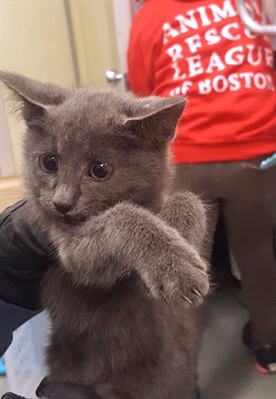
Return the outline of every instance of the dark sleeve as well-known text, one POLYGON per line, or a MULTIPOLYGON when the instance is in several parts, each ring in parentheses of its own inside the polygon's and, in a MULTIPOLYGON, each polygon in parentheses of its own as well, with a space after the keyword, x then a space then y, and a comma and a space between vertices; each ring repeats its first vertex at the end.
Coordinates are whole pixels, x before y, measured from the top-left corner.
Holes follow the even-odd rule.
POLYGON ((0 357, 2 356, 12 342, 12 333, 21 325, 40 312, 40 311, 29 310, 18 306, 7 303, 0 299, 0 357))
POLYGON ((6 209, 0 216, 0 327, 0 356, 7 348, 11 342, 12 338, 12 332, 29 319, 41 311, 42 308, 39 297, 40 289, 40 282, 51 260, 50 256, 51 248, 43 232, 39 231, 38 226, 30 225, 25 219, 27 201, 24 200, 6 209))

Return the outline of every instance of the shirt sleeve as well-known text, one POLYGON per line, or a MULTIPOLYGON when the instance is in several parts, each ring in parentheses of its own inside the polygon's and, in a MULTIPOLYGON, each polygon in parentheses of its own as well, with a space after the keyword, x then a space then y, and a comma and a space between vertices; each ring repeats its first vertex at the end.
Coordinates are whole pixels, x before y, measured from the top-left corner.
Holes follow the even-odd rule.
POLYGON ((154 80, 155 76, 154 75, 152 59, 154 56, 154 44, 145 33, 148 31, 144 26, 144 22, 142 16, 139 15, 134 18, 131 29, 128 45, 127 55, 128 77, 128 82, 132 92, 136 95, 141 96, 147 96, 151 95, 155 87, 154 80))
POLYGON ((133 59, 129 51, 128 53, 128 75, 129 85, 133 93, 139 96, 148 96, 152 94, 153 88, 150 79, 148 75, 149 71, 146 65, 142 62, 137 61, 133 59))

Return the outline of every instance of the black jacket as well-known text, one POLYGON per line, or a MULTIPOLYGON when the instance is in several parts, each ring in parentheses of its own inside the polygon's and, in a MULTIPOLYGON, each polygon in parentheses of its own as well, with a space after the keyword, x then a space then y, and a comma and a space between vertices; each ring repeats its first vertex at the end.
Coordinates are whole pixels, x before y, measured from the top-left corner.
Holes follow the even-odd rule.
POLYGON ((39 231, 37 226, 30 225, 24 221, 24 210, 28 201, 24 200, 6 209, 0 216, 0 327, 0 356, 4 353, 12 340, 12 332, 29 319, 41 311, 42 309, 39 298, 39 284, 50 262, 50 256, 51 248, 45 236, 39 231))

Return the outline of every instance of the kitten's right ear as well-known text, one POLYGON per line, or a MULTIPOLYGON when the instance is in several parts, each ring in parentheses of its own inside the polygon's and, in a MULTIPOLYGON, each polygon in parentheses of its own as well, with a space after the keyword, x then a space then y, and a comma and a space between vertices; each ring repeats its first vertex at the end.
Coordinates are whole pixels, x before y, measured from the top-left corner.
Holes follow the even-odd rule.
POLYGON ((135 115, 126 119, 124 126, 128 128, 139 137, 145 140, 149 140, 158 146, 162 146, 172 141, 173 139, 178 121, 181 116, 186 105, 187 100, 183 97, 170 97, 164 98, 153 96, 149 97, 134 99, 134 107, 135 115))
POLYGON ((51 83, 45 83, 17 74, 9 72, 0 71, 0 79, 13 94, 13 100, 24 106, 20 108, 21 113, 27 124, 42 117, 46 112, 48 105, 58 105, 64 102, 68 93, 68 89, 63 88, 51 83))

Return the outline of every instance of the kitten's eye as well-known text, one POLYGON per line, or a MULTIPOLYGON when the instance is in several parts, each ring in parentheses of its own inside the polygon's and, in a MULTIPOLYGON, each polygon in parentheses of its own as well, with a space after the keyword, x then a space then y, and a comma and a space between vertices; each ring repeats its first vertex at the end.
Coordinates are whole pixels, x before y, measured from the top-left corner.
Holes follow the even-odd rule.
POLYGON ((89 172, 90 175, 93 179, 98 180, 105 180, 109 178, 112 175, 113 171, 113 166, 105 162, 94 162, 91 166, 89 172))
POLYGON ((39 158, 39 162, 41 167, 45 172, 50 173, 54 173, 57 171, 58 167, 58 165, 56 157, 52 155, 44 155, 39 158))

